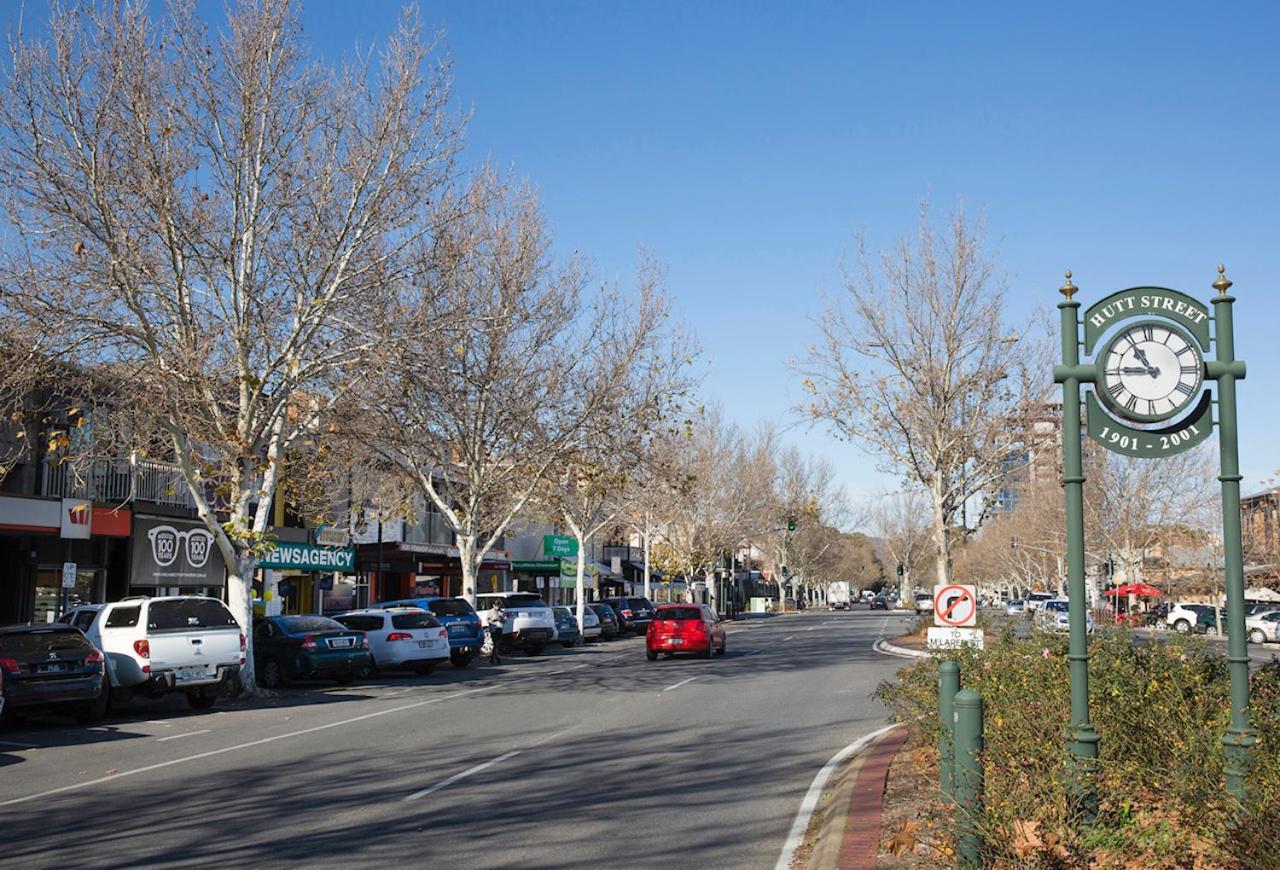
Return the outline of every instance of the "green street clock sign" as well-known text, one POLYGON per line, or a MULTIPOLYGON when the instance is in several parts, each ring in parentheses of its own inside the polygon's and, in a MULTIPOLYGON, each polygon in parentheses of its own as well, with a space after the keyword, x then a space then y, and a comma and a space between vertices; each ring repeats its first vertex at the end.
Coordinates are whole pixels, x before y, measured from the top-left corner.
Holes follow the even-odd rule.
POLYGON ((1070 640, 1068 659, 1071 687, 1071 711, 1067 739, 1073 762, 1073 792, 1083 819, 1091 821, 1098 805, 1093 783, 1100 737, 1089 720, 1087 605, 1084 582, 1083 470, 1081 436, 1081 390, 1088 436, 1107 450, 1130 457, 1156 461, 1193 449, 1217 430, 1221 470, 1224 564, 1232 708, 1230 725, 1223 737, 1227 790, 1242 801, 1255 733, 1248 723, 1249 681, 1245 631, 1235 382, 1245 376, 1245 363, 1235 359, 1231 285, 1220 265, 1211 307, 1178 290, 1147 286, 1119 290, 1087 308, 1081 321, 1070 271, 1060 292, 1067 298, 1060 304, 1062 361, 1054 367, 1054 380, 1063 385, 1063 484, 1065 501, 1070 640), (1082 363, 1081 350, 1094 359, 1082 363))

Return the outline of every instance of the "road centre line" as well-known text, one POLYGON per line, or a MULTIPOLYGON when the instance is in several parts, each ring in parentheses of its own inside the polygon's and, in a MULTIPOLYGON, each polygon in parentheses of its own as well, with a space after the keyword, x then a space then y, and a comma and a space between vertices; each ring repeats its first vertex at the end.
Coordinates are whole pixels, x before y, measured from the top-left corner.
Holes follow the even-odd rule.
POLYGON ((497 757, 456 774, 430 787, 406 796, 402 801, 413 801, 429 795, 473 774, 477 773, 519 754, 521 750, 513 750, 497 757))
POLYGON ((663 689, 662 692, 666 692, 671 691, 680 687, 699 678, 696 674, 695 676, 687 678, 663 689))
POLYGON ((201 734, 210 733, 212 729, 202 729, 194 731, 176 734, 160 738, 157 738, 157 742, 163 742, 201 734))
POLYGON ((358 722, 412 709, 479 692, 493 691, 494 686, 485 686, 419 701, 346 719, 255 740, 227 747, 207 751, 138 768, 11 799, 0 801, 0 807, 10 806, 84 788, 127 777, 220 755, 240 751, 290 738, 346 726, 358 722))
POLYGON ((788 641, 794 639, 794 635, 789 635, 783 638, 783 642, 788 641))

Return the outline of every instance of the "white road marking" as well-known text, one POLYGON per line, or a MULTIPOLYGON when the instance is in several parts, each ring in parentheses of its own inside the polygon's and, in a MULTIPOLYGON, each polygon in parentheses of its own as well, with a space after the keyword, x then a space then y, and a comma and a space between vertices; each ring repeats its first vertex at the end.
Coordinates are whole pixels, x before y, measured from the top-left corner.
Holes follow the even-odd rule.
POLYGON ((171 727, 171 723, 161 720, 146 720, 146 724, 161 725, 165 727, 171 727))
POLYGON ((794 635, 789 635, 783 638, 783 642, 792 640, 794 637, 794 635))
POLYGON ((172 735, 165 737, 157 738, 157 742, 163 742, 201 734, 210 733, 211 729, 203 729, 190 732, 186 732, 172 735))
POLYGON ((17 747, 26 749, 37 748, 37 745, 13 741, 0 741, 0 745, 7 746, 17 747))
POLYGON ((529 748, 539 746, 584 726, 580 723, 553 733, 537 740, 529 745, 529 748))
POLYGON ((694 680, 698 679, 698 676, 693 676, 667 687, 662 690, 662 692, 667 692, 678 688, 694 680))
POLYGON ((346 719, 268 737, 232 746, 207 751, 138 768, 7 800, 0 802, 0 807, 24 803, 58 794, 81 789, 111 781, 152 771, 271 743, 290 738, 346 726, 358 722, 412 709, 479 692, 493 691, 493 686, 486 686, 419 701, 346 719))
POLYGON ((801 844, 812 814, 816 808, 826 782, 832 773, 842 762, 878 737, 900 726, 894 723, 863 736, 839 751, 822 767, 812 782, 802 802, 774 870, 788 870, 796 852, 801 844))
POLYGON ((404 797, 402 801, 413 801, 429 795, 446 787, 466 777, 484 770, 514 756, 519 754, 521 750, 513 750, 488 761, 458 773, 428 788, 404 797))

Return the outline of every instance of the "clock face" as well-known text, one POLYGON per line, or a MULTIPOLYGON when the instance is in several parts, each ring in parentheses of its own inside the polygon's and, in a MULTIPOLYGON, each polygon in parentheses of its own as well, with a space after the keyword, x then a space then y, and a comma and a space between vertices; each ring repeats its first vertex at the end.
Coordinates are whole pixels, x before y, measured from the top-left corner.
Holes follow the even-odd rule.
POLYGON ((1192 339, 1180 329, 1163 322, 1147 321, 1131 324, 1108 343, 1099 358, 1100 378, 1100 394, 1105 403, 1120 415, 1140 422, 1154 422, 1169 419, 1188 407, 1200 390, 1203 376, 1202 358, 1192 339))

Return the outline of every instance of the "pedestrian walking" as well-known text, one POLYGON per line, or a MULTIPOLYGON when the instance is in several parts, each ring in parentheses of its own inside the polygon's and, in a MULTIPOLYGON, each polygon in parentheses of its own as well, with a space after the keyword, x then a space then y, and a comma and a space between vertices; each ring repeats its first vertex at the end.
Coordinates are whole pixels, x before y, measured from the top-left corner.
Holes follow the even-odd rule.
POLYGON ((505 615, 501 601, 495 601, 486 615, 486 626, 490 637, 491 647, 489 659, 490 664, 500 664, 499 651, 499 646, 505 615))

